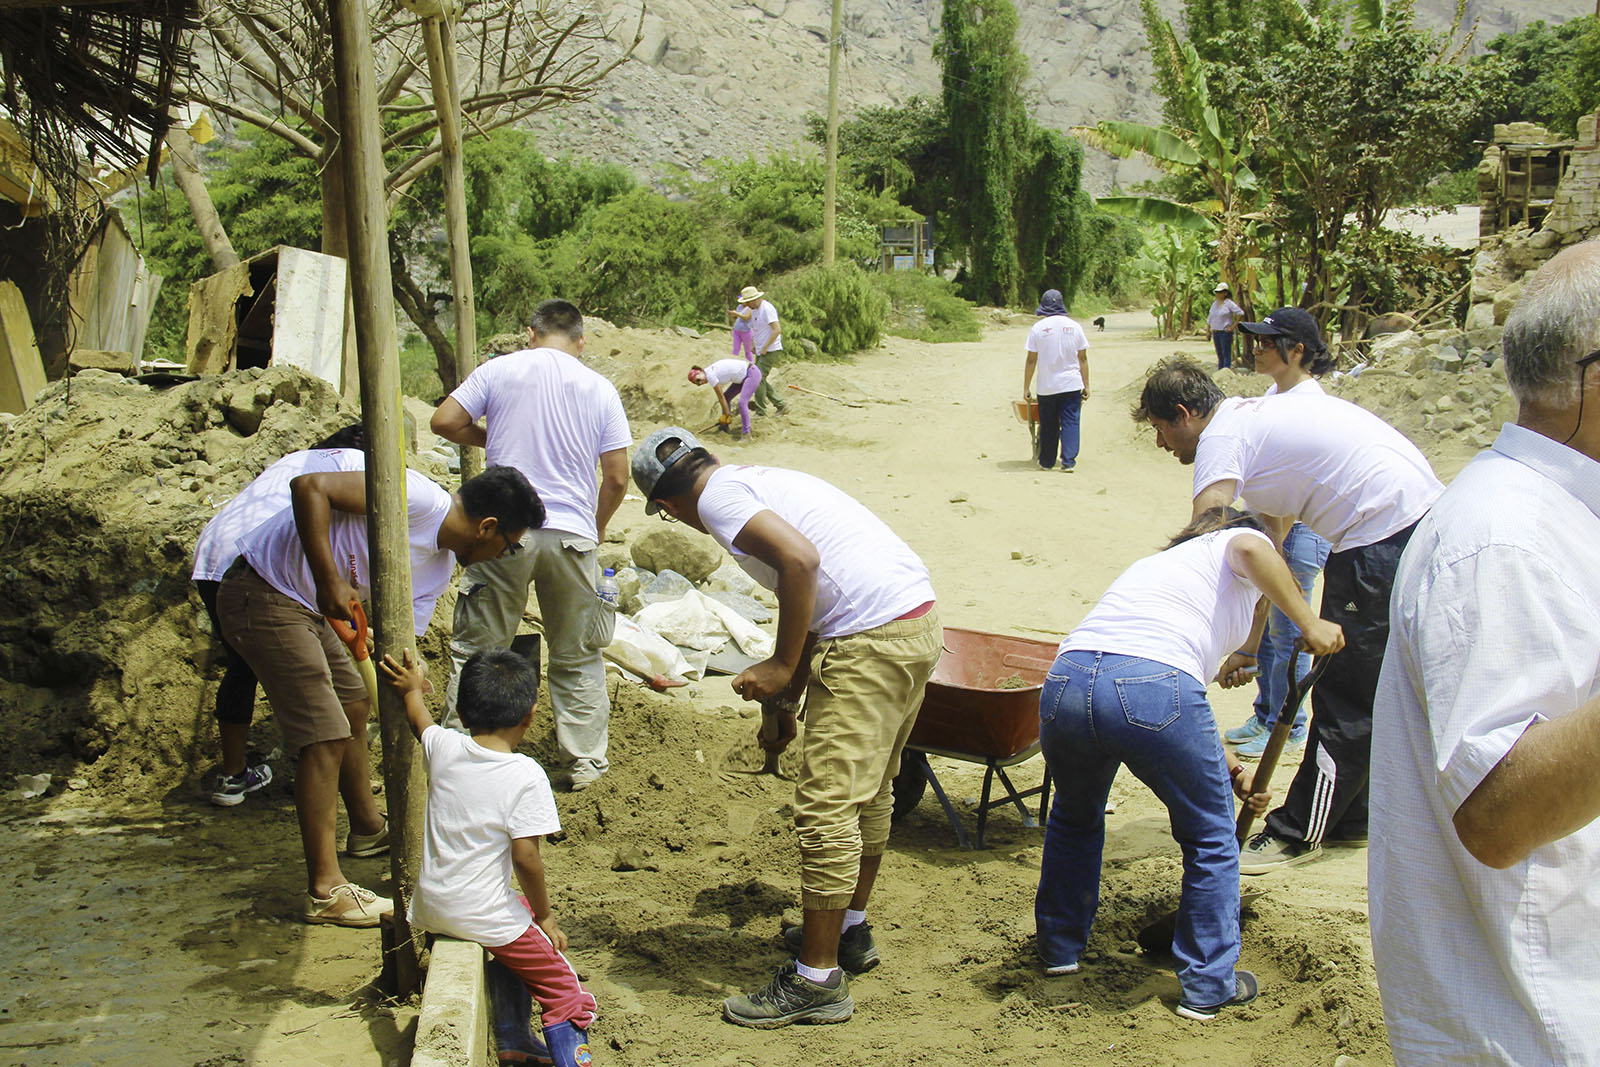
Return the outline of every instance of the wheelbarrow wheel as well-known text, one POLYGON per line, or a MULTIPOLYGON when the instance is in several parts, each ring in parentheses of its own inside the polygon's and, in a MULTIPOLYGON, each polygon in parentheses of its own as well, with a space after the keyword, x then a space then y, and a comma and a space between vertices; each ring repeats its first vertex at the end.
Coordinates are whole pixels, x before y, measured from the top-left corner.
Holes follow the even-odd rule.
POLYGON ((924 795, 927 785, 927 778, 924 770, 928 758, 924 752, 907 749, 902 752, 901 766, 893 784, 893 800, 892 821, 898 821, 917 807, 924 795))

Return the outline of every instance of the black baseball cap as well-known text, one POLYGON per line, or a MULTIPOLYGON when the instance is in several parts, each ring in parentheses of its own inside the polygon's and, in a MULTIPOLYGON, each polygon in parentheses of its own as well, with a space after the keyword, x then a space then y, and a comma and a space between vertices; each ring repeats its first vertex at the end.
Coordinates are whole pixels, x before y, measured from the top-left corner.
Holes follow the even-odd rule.
POLYGON ((1238 328, 1252 334, 1284 337, 1290 341, 1302 343, 1308 352, 1320 351, 1325 347, 1320 331, 1314 318, 1304 310, 1296 307, 1285 307, 1274 310, 1259 322, 1238 322, 1238 328))

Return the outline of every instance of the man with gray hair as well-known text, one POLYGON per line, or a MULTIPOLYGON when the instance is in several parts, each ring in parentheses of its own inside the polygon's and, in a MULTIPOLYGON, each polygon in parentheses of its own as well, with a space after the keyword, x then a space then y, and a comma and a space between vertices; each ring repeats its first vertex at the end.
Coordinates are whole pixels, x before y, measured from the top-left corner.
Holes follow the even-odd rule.
POLYGON ((1465 468, 1420 524, 1402 557, 1393 591, 1390 638, 1375 702, 1371 781, 1372 839, 1369 880, 1373 948, 1391 1046, 1397 1063, 1600 1064, 1600 1033, 1594 1025, 1600 970, 1593 933, 1600 922, 1600 572, 1600 368, 1600 240, 1561 251, 1534 275, 1504 328, 1506 378, 1520 405, 1517 420, 1465 468))

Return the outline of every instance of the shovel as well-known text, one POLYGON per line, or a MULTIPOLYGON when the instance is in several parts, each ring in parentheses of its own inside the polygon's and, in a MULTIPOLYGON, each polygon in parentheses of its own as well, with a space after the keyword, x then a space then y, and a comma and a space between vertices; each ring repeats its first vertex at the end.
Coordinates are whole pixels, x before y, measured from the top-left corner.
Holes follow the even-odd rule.
MULTIPOLYGON (((1274 727, 1265 745, 1252 780, 1251 797, 1266 791, 1305 695, 1320 677, 1330 660, 1329 656, 1317 657, 1305 677, 1297 678, 1296 668, 1303 645, 1298 638, 1289 657, 1286 669, 1288 687, 1274 727)), ((1141 929, 1136 939, 1142 950, 1152 954, 1169 952, 1176 929, 1177 911, 1172 909, 1141 929)), ((1242 847, 1255 816, 1247 799, 1242 806, 1236 822, 1236 837, 1242 847)), ((1241 893, 1241 906, 1265 893, 1265 888, 1252 888, 1241 893)))
POLYGON ((328 621, 347 648, 365 685, 371 708, 374 714, 378 707, 378 691, 375 667, 371 660, 368 645, 368 621, 363 608, 359 601, 352 600, 349 606, 354 626, 342 620, 329 617, 328 621))

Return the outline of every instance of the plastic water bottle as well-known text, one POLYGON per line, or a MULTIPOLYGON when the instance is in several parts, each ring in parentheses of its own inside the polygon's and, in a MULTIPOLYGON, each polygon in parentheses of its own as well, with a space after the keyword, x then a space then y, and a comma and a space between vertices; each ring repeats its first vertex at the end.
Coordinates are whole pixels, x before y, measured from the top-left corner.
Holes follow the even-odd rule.
POLYGON ((620 588, 615 576, 616 572, 614 568, 605 568, 597 586, 597 597, 609 610, 616 611, 620 609, 620 588))

